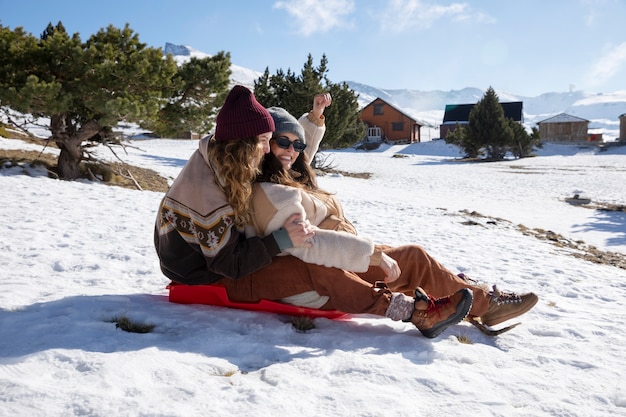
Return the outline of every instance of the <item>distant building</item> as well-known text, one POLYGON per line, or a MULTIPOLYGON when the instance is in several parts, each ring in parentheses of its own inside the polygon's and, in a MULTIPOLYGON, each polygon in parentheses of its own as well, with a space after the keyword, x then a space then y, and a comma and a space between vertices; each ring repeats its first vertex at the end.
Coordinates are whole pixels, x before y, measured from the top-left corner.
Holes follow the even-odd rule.
MULTIPOLYGON (((469 124, 469 115, 475 104, 448 104, 445 108, 444 116, 442 124, 440 126, 440 137, 445 139, 448 133, 453 131, 457 125, 463 126, 469 124)), ((502 102, 501 104, 506 118, 510 118, 519 123, 523 123, 523 102, 502 102)))
POLYGON ((619 140, 623 142, 626 142, 626 113, 623 114, 618 117, 620 121, 619 140))
POLYGON ((184 139, 200 139, 204 136, 202 134, 187 130, 189 131, 184 131, 177 134, 175 138, 184 139))
POLYGON ((587 142, 591 140, 596 141, 601 141, 601 137, 593 136, 589 137, 588 130, 589 121, 581 118, 563 113, 557 115, 537 123, 539 127, 540 135, 542 141, 550 142, 571 143, 580 143, 587 142))
POLYGON ((366 136, 364 140, 365 143, 375 143, 386 142, 394 144, 421 142, 421 127, 425 125, 412 118, 380 98, 376 98, 361 110, 359 119, 366 124, 367 130, 366 136))

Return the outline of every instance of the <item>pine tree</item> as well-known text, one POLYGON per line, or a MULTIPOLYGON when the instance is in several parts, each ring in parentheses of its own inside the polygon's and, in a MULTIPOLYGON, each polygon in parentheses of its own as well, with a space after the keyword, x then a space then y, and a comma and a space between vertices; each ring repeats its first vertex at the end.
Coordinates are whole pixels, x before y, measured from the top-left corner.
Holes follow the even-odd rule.
POLYGON ((479 143, 475 143, 470 140, 466 132, 466 126, 462 126, 457 121, 455 129, 447 133, 445 140, 446 143, 455 145, 459 147, 464 153, 464 157, 468 159, 473 159, 477 158, 482 154, 481 151, 482 145, 479 143))
POLYGON ((508 120, 514 134, 512 143, 510 149, 512 154, 517 158, 530 157, 535 146, 539 145, 540 138, 539 131, 536 127, 532 127, 532 132, 530 135, 523 126, 512 119, 509 118, 508 120))
POLYGON ((299 117, 311 109, 313 97, 317 94, 328 92, 332 95, 333 104, 324 111, 326 122, 326 133, 321 146, 325 148, 349 146, 363 137, 365 128, 359 122, 359 115, 358 96, 350 89, 346 83, 334 84, 327 79, 328 63, 326 56, 322 56, 319 66, 315 67, 310 53, 299 76, 297 76, 288 69, 286 74, 282 69, 277 70, 275 75, 270 75, 267 68, 262 76, 254 82, 254 93, 258 100, 266 107, 277 106, 284 108, 295 117, 299 117))
POLYGON ((172 78, 176 72, 176 64, 171 57, 163 57, 160 48, 147 48, 127 25, 121 30, 110 25, 82 42, 78 33, 70 37, 60 21, 56 26, 49 24, 38 40, 20 28, 12 31, 0 26, 0 104, 22 113, 49 119, 50 138, 60 149, 57 172, 60 178, 71 180, 80 177, 80 163, 86 152, 84 143, 93 140, 105 141, 112 140, 113 128, 121 121, 142 123, 154 119, 160 108, 167 104, 169 97, 164 93, 172 83, 172 78))
POLYGON ((499 101, 498 97, 493 88, 489 87, 483 97, 472 109, 469 116, 469 123, 467 127, 466 135, 469 142, 481 147, 487 148, 487 157, 491 160, 503 160, 507 151, 513 140, 513 132, 505 117, 503 108, 499 101))
POLYGON ((263 76, 262 76, 254 82, 254 92, 255 96, 260 103, 266 107, 278 106, 282 107, 296 115, 296 107, 302 107, 298 104, 302 99, 302 89, 297 89, 298 78, 289 68, 286 73, 281 69, 277 70, 275 75, 269 75, 269 69, 266 68, 263 76))
POLYGON ((322 148, 326 149, 333 148, 342 148, 351 146, 360 140, 364 137, 366 128, 359 118, 359 110, 358 97, 345 82, 340 84, 328 84, 328 90, 332 95, 333 104, 325 110, 326 123, 327 128, 322 148))
POLYGON ((256 99, 266 107, 271 107, 274 105, 272 101, 274 98, 271 91, 270 87, 271 83, 271 75, 267 66, 262 74, 258 79, 254 81, 254 92, 256 99))
POLYGON ((190 131, 205 134, 211 130, 215 122, 216 110, 223 102, 228 91, 231 69, 230 53, 220 52, 213 56, 201 59, 193 57, 187 62, 181 65, 172 80, 172 85, 167 88, 165 95, 173 98, 164 107, 160 109, 154 122, 144 122, 145 127, 162 136, 169 137, 176 137, 186 131, 190 131))

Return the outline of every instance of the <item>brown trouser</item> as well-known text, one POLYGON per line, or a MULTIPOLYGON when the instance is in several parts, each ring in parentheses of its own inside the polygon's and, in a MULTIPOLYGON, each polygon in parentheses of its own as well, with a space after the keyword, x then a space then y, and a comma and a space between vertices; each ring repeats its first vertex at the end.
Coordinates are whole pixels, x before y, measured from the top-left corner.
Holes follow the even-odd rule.
MULTIPOLYGON (((396 247, 378 245, 377 247, 397 262, 401 270, 401 275, 397 280, 387 285, 394 292, 401 292, 413 296, 416 287, 422 287, 428 294, 437 298, 450 295, 462 288, 469 288, 473 294, 473 302, 469 314, 477 317, 481 316, 487 312, 490 299, 489 292, 480 286, 464 280, 443 266, 431 256, 420 245, 408 245, 396 247)), ((371 267, 366 273, 358 275, 369 282, 373 282, 384 279, 384 274, 380 267, 371 267)))
POLYGON ((252 274, 235 280, 225 278, 218 282, 225 285, 230 298, 237 301, 248 302, 255 302, 261 299, 276 300, 313 290, 331 299, 322 309, 334 309, 353 314, 371 314, 384 316, 387 309, 392 292, 402 292, 412 296, 416 287, 421 287, 429 294, 437 298, 450 295, 462 288, 468 288, 473 291, 474 299, 470 315, 481 316, 487 311, 489 296, 485 290, 460 278, 437 262, 419 245, 407 245, 398 247, 378 246, 388 255, 397 261, 401 270, 401 276, 395 281, 388 284, 388 289, 380 290, 374 289, 373 283, 384 280, 384 273, 380 267, 370 267, 366 273, 358 273, 306 263, 292 256, 276 256, 270 265, 252 274))

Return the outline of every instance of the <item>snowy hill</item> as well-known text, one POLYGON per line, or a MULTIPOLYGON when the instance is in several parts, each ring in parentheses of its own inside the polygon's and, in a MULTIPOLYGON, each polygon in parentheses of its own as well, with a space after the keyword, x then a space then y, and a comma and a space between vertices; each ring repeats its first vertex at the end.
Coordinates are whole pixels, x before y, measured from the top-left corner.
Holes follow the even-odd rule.
MULTIPOLYGON (((619 138, 619 115, 626 113, 626 90, 607 94, 578 91, 562 92, 548 92, 535 97, 520 96, 510 92, 498 91, 497 86, 493 86, 501 102, 516 101, 523 101, 525 127, 530 128, 537 123, 560 113, 567 113, 590 121, 589 128, 591 133, 603 133, 605 142, 619 138)), ((472 87, 456 90, 445 91, 437 90, 430 91, 408 90, 387 90, 352 81, 345 81, 359 96, 359 102, 363 107, 378 97, 411 116, 433 127, 430 131, 430 138, 438 137, 438 127, 442 120, 446 104, 460 104, 475 103, 483 97, 486 90, 472 87)), ((167 43, 164 52, 173 54, 177 62, 183 62, 193 56, 204 57, 209 55, 196 50, 194 48, 167 43)), ((255 80, 263 73, 233 65, 231 79, 235 83, 252 87, 255 80)))
MULTIPOLYGON (((352 150, 327 152, 329 159, 343 172, 371 172, 369 179, 337 175, 319 176, 320 186, 336 194, 362 236, 387 244, 419 243, 444 266, 508 291, 536 291, 541 301, 519 320, 522 325, 498 337, 488 337, 466 322, 449 327, 438 339, 426 339, 410 324, 361 314, 342 320, 315 319, 315 329, 298 333, 285 316, 209 306, 168 303, 166 284, 152 241, 154 221, 162 193, 50 179, 45 169, 19 165, 1 170, 0 242, 0 417, 107 417, 168 416, 273 417, 378 416, 601 417, 626 415, 626 364, 624 357, 626 294, 626 269, 579 259, 580 250, 562 244, 579 241, 626 255, 626 213, 595 211, 563 202, 577 189, 595 201, 626 204, 626 146, 600 151, 561 145, 545 146, 536 158, 481 164, 453 163, 459 150, 440 141, 389 146, 368 153, 352 150), (120 318, 155 327, 149 334, 128 333, 115 326, 120 318), (527 232, 539 229, 556 233, 557 241, 539 239, 527 232)), ((169 178, 175 177, 198 146, 194 140, 141 139, 128 146, 124 160, 133 165, 147 167, 169 178)), ((41 151, 38 145, 0 138, 0 148, 41 151)), ((101 144, 97 154, 116 158, 101 144)))

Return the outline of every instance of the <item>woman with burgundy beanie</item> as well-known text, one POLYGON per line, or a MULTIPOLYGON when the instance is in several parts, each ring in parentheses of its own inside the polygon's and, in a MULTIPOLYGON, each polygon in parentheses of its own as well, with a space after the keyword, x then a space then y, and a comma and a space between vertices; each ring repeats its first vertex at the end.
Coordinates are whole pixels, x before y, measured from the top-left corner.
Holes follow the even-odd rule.
MULTIPOLYGON (((315 229, 299 214, 289 215, 281 228, 263 237, 253 236, 251 199, 253 182, 259 173, 261 158, 270 151, 270 140, 275 129, 274 119, 245 86, 235 86, 229 93, 217 117, 215 134, 200 141, 198 150, 193 154, 160 203, 155 228, 154 241, 162 272, 174 282, 188 285, 211 284, 224 285, 231 300, 242 302, 256 302, 262 299, 281 300, 304 294, 317 293, 328 300, 318 308, 356 314, 369 314, 412 322, 425 337, 434 338, 451 325, 459 322, 465 317, 472 304, 471 290, 463 288, 452 295, 435 299, 419 288, 415 289, 415 298, 384 288, 377 288, 351 271, 304 262, 293 256, 275 256, 289 248, 298 247, 311 248, 315 229)), ((309 115, 310 128, 325 129, 313 115, 309 115)))

